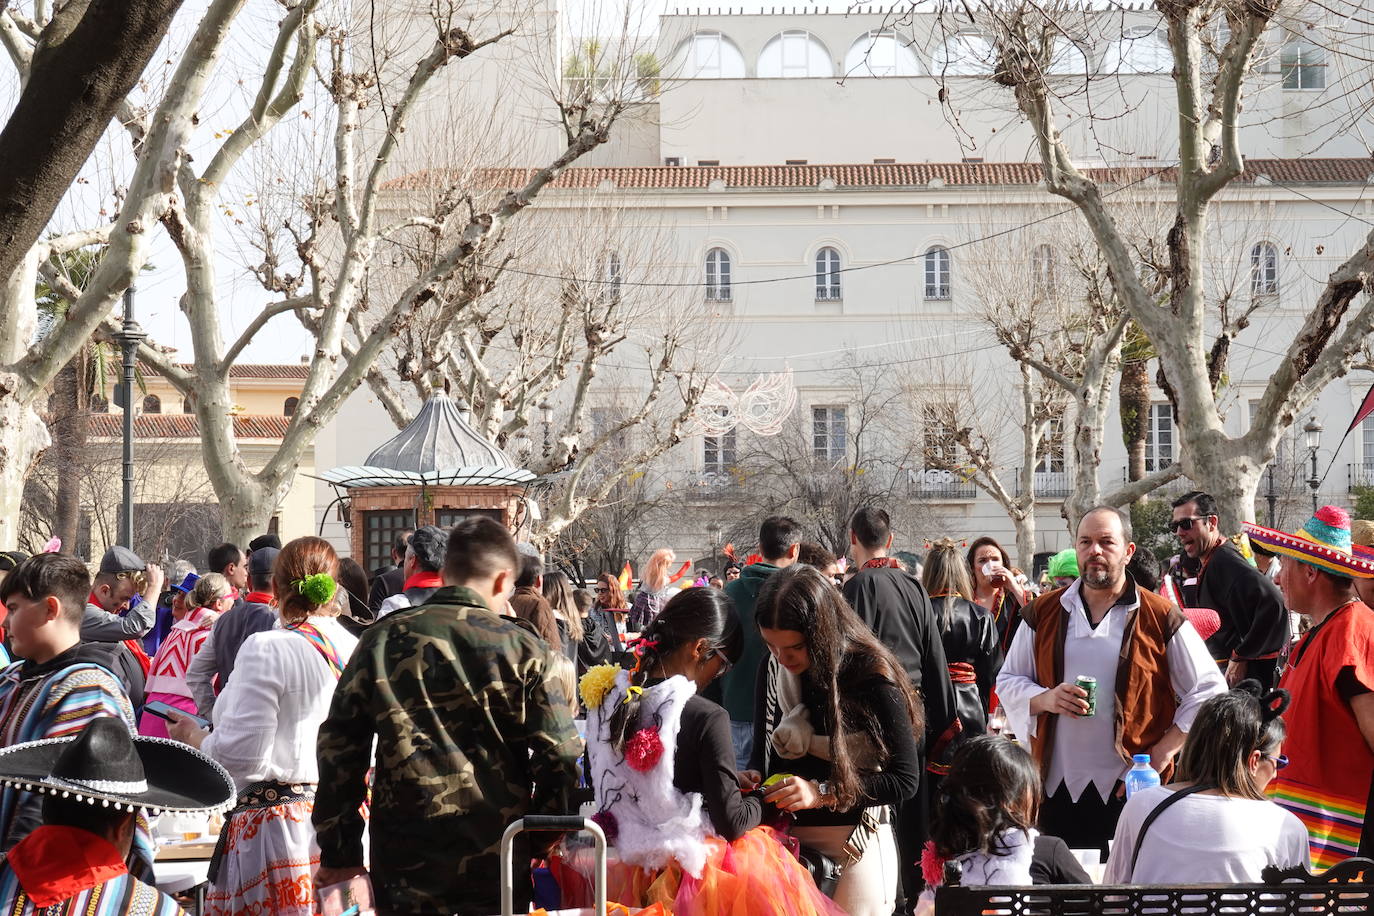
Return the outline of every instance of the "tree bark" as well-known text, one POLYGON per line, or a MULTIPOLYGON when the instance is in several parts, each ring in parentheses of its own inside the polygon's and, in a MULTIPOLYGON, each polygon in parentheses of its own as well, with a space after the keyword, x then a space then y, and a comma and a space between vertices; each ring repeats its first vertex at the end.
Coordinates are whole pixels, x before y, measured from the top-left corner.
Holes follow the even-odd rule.
POLYGON ((41 35, 20 97, 0 137, 0 276, 7 276, 17 267, 28 249, 34 245, 94 148, 163 39, 182 0, 71 0, 60 7, 41 35))
POLYGON ((13 373, 0 373, 0 429, 7 432, 0 436, 0 549, 7 550, 17 549, 24 483, 32 466, 50 443, 49 432, 29 401, 6 395, 18 382, 13 373))
POLYGON ((1123 441, 1128 459, 1127 480, 1136 482, 1146 475, 1146 446, 1149 434, 1150 399, 1149 394, 1149 359, 1131 359, 1123 361, 1118 385, 1119 409, 1123 441))

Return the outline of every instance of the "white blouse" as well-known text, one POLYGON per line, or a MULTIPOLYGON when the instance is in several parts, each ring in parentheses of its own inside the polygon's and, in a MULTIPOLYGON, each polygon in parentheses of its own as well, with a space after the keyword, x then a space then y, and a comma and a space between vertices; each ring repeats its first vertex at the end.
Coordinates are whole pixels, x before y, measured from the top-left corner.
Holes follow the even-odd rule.
MULTIPOLYGON (((287 783, 318 783, 316 742, 318 728, 327 715, 338 680, 314 644, 301 634, 279 628, 251 635, 241 646, 230 683, 216 701, 212 714, 215 727, 202 746, 203 751, 223 765, 232 775, 239 790, 252 783, 266 780, 287 783)), ((340 625, 335 617, 309 617, 309 621, 330 641, 345 664, 352 654, 358 640, 340 625)))

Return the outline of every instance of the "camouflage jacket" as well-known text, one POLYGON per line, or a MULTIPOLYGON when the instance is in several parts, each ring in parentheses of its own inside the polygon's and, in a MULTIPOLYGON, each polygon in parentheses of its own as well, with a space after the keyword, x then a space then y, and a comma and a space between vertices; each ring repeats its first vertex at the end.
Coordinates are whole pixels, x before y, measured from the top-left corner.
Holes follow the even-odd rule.
POLYGON ((498 912, 500 836, 507 825, 525 814, 567 814, 580 749, 563 688, 549 674, 550 652, 537 637, 491 612, 473 590, 445 586, 423 605, 394 612, 365 630, 337 688, 328 717, 318 731, 319 782, 313 817, 324 867, 349 867, 363 864, 361 806, 373 737, 377 740, 370 823, 371 875, 380 910, 405 914, 498 912))

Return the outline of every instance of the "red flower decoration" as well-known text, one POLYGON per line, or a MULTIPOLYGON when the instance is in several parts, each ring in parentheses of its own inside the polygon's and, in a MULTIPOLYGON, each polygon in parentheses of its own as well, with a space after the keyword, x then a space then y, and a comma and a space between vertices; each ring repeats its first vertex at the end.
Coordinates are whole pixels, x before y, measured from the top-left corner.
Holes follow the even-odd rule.
POLYGON ((625 755, 629 766, 639 772, 647 772, 657 764, 663 755, 664 748, 657 729, 643 728, 636 732, 626 744, 625 755))
POLYGON ((923 848, 921 859, 921 867, 926 886, 931 887, 941 886, 944 882, 944 867, 946 860, 936 852, 933 841, 927 841, 923 848))

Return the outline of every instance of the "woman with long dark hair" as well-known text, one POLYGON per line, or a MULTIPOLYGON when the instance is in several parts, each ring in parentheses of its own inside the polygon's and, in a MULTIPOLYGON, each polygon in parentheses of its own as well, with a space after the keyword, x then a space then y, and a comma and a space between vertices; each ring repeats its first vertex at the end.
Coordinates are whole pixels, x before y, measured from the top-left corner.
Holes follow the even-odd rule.
POLYGON ((593 613, 606 630, 615 652, 623 651, 626 618, 629 613, 624 592, 618 579, 610 573, 603 573, 598 576, 594 587, 595 607, 593 613))
POLYGON ((1265 789, 1287 762, 1281 751, 1286 731, 1281 715, 1291 700, 1286 689, 1264 691, 1257 680, 1245 680, 1228 693, 1212 697, 1200 709, 1179 755, 1175 781, 1170 786, 1141 789, 1128 800, 1119 820, 1104 882, 1119 884, 1224 884, 1261 882, 1265 865, 1311 867, 1308 831, 1298 817, 1267 798, 1265 789))
POLYGON ((844 868, 834 893, 835 902, 852 916, 889 916, 895 905, 898 859, 889 808, 916 796, 921 776, 916 735, 924 733, 923 713, 902 666, 854 613, 833 583, 811 566, 797 565, 770 575, 760 592, 756 621, 764 642, 781 669, 775 689, 786 715, 770 733, 762 709, 755 720, 755 757, 764 771, 747 774, 746 782, 781 775, 764 799, 796 815, 793 833, 802 843, 836 860, 844 868), (788 757, 764 751, 787 747, 788 757))
POLYGON ((691 588, 671 598, 632 646, 637 659, 632 671, 608 665, 591 669, 582 679, 581 692, 589 710, 587 730, 589 770, 596 789, 597 819, 615 844, 623 867, 615 870, 611 898, 632 907, 662 902, 678 913, 715 914, 841 914, 816 889, 807 871, 792 857, 771 828, 759 826, 764 806, 757 797, 742 795, 726 711, 699 694, 741 656, 743 638, 732 600, 719 589, 691 588))
POLYGON ((1019 611, 1031 598, 1017 581, 1012 569, 1010 558, 1005 549, 992 537, 984 536, 974 540, 967 551, 967 562, 973 581, 972 601, 989 610, 997 629, 999 650, 1006 653, 1019 621, 1019 611))
POLYGON ((961 885, 1091 884, 1091 879, 1061 839, 1040 835, 1035 828, 1043 789, 1038 767, 1026 750, 1005 737, 982 735, 967 741, 953 756, 949 775, 942 780, 932 812, 930 837, 921 860, 928 888, 915 910, 919 916, 933 911, 934 888, 943 882, 946 862, 958 865, 961 885))
POLYGON ((922 579, 928 592, 940 626, 947 664, 955 692, 956 710, 966 736, 981 735, 987 730, 987 718, 996 676, 1002 657, 998 644, 996 628, 987 609, 972 602, 971 580, 964 557, 960 555, 958 545, 950 538, 941 538, 927 552, 922 579))

